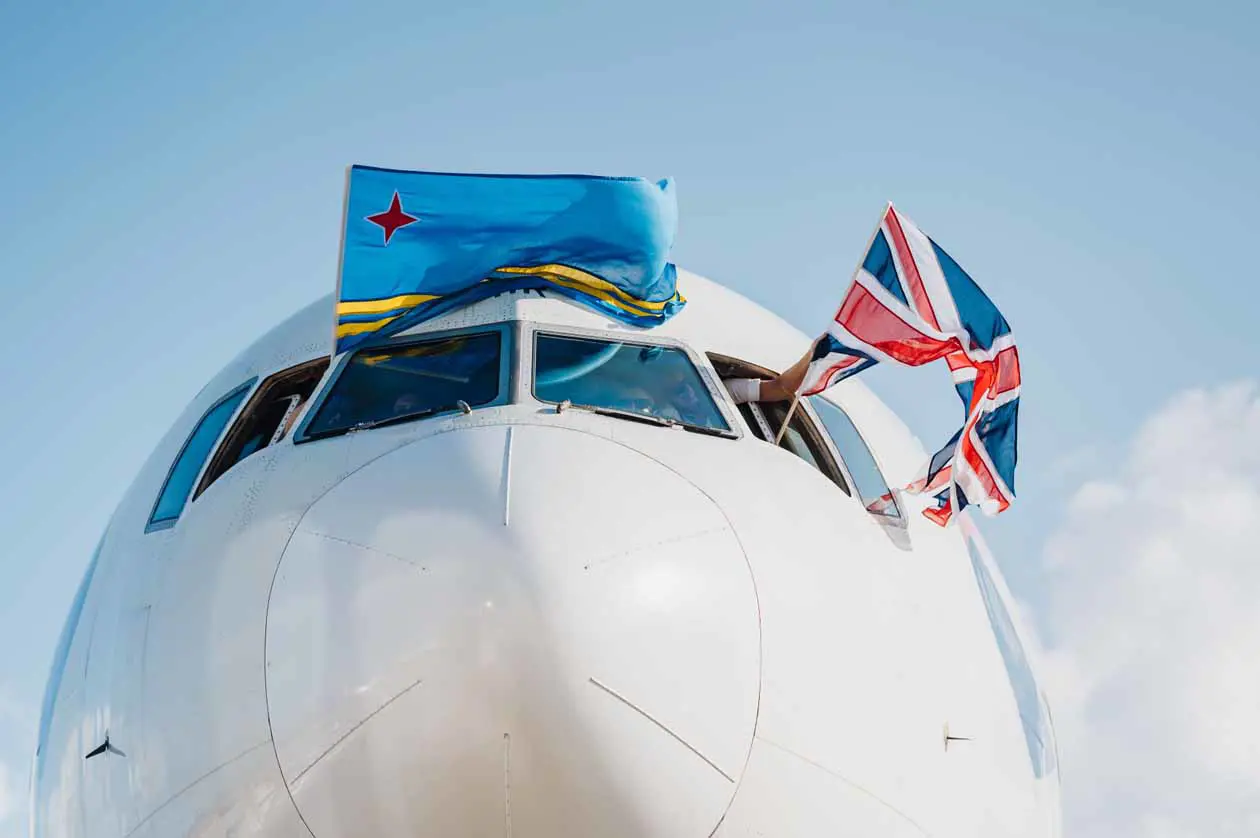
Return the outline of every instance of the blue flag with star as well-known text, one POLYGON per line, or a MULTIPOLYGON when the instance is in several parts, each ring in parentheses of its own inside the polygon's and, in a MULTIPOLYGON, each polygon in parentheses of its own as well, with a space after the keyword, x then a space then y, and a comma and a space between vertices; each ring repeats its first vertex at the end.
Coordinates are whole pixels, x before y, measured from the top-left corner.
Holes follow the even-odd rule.
POLYGON ((676 268, 668 259, 676 231, 677 209, 672 181, 573 175, 467 175, 391 170, 355 165, 349 169, 340 281, 336 304, 336 353, 343 352, 373 339, 382 338, 450 310, 513 289, 544 289, 574 299, 631 325, 654 326, 669 318, 686 303, 676 290, 676 268))

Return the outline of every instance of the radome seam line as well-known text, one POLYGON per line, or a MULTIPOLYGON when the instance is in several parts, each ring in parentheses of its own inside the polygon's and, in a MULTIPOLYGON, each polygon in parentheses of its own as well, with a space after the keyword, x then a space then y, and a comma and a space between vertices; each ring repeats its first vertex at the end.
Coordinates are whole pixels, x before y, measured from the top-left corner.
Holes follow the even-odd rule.
POLYGON ((836 771, 785 746, 761 736, 756 736, 757 740, 794 757, 820 770, 837 779, 898 815, 925 836, 930 836, 930 833, 902 811, 886 801, 882 798, 836 771))
POLYGON ((312 762, 294 776, 291 785, 297 785, 304 775, 317 765, 326 757, 368 722, 391 705, 400 698, 424 682, 422 678, 417 680, 392 697, 385 701, 382 705, 359 721, 328 747, 312 762))
POLYGON ((670 728, 622 695, 593 677, 588 680, 594 685, 632 709, 657 726, 687 748, 707 764, 733 784, 737 781, 707 757, 670 728))

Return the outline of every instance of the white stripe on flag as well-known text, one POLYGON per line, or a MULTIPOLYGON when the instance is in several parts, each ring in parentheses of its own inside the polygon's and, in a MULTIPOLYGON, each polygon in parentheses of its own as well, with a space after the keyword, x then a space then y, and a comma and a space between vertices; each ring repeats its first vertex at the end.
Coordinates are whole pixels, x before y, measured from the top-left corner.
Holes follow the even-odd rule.
MULTIPOLYGON (((969 432, 971 442, 982 462, 992 477, 996 490, 1008 504, 1013 500, 1013 495, 1007 486, 990 458, 987 450, 982 443, 974 425, 969 432)), ((995 510, 988 514, 994 514, 995 510)))
POLYGON ((910 220, 894 209, 912 256, 918 268, 919 275, 930 300, 941 331, 963 338, 964 336, 960 318, 951 293, 929 238, 910 220))
POLYGON ((955 383, 961 383, 967 381, 974 381, 977 377, 977 369, 973 365, 950 370, 952 378, 955 383))
POLYGON ((985 410, 992 411, 1019 398, 1021 389, 1017 387, 1013 389, 985 399, 985 410))
POLYGON ((880 283, 878 279, 862 268, 854 279, 900 320, 915 330, 934 341, 945 344, 952 337, 934 328, 915 311, 900 301, 880 283))
MULTIPOLYGON (((966 496, 969 503, 976 506, 988 514, 994 514, 990 511, 985 509, 984 503, 989 498, 982 482, 962 456, 956 456, 953 466, 952 473, 953 481, 966 496)), ((958 510, 956 506, 953 511, 957 514, 958 510)))

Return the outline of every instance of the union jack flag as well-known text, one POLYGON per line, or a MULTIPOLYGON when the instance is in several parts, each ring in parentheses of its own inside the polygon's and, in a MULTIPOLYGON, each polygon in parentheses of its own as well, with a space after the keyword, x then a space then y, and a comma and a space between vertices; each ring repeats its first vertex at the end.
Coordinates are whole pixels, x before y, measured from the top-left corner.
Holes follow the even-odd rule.
POLYGON ((992 516, 1006 510, 1014 498, 1014 474, 1017 458, 1017 415, 1021 380, 1017 349, 1008 322, 967 273, 938 245, 889 204, 829 330, 816 342, 813 357, 797 394, 810 396, 881 361, 915 367, 944 358, 949 367, 956 389, 967 411, 964 425, 928 462, 918 479, 905 488, 909 492, 930 494, 936 503, 923 514, 942 526, 969 504, 992 516))

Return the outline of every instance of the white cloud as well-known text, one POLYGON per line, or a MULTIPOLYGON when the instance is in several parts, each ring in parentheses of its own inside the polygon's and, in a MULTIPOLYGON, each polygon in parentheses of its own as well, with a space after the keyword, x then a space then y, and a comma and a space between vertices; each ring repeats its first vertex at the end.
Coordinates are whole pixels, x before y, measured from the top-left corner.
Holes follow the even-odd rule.
POLYGON ((25 835, 28 798, 26 784, 27 773, 13 767, 21 764, 20 760, 32 731, 34 713, 28 704, 15 697, 14 692, 6 685, 0 683, 0 838, 18 838, 25 835))
POLYGON ((1082 484, 1069 504, 1064 522, 1046 549, 1047 598, 1041 623, 1054 628, 1045 653, 1046 676, 1053 702, 1062 760, 1066 834, 1083 838, 1228 838, 1260 835, 1260 392, 1253 383, 1181 393, 1143 425, 1115 473, 1082 484))
MULTIPOLYGON (((15 819, 21 806, 23 798, 18 786, 14 772, 4 763, 0 761, 0 830, 12 828, 10 820, 15 819)), ((0 831, 0 836, 6 833, 0 831)))

